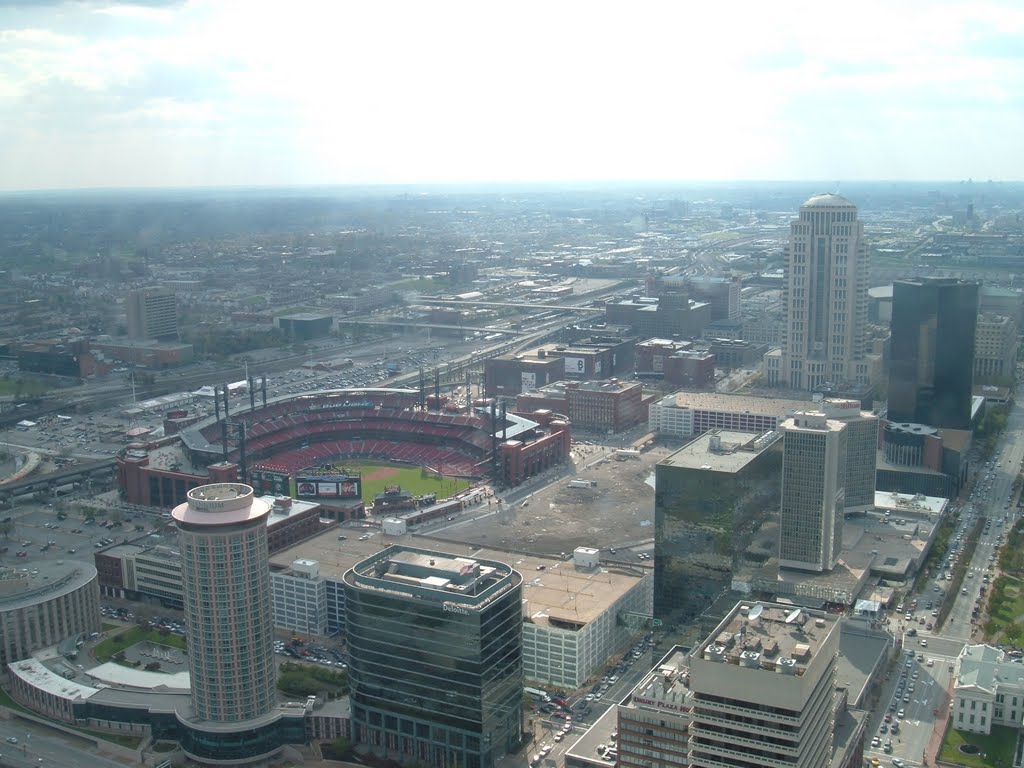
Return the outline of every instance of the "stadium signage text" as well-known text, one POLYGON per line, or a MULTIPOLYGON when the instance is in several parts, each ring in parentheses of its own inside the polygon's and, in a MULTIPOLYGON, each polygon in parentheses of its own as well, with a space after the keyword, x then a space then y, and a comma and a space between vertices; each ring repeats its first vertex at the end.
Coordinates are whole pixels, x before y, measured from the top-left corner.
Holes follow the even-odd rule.
POLYGON ((312 404, 308 406, 308 411, 338 410, 339 409, 350 409, 371 408, 375 407, 374 403, 369 401, 361 401, 359 402, 329 403, 319 404, 312 404))

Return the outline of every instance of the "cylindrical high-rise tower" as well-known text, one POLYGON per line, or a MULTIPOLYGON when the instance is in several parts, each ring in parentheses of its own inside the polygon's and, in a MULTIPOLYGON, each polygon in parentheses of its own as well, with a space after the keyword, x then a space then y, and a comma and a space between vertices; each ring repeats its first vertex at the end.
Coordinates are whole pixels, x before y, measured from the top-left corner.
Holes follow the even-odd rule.
POLYGON ((187 493, 188 501, 171 512, 179 530, 193 710, 198 718, 209 721, 236 722, 261 717, 275 706, 276 678, 273 655, 273 627, 272 598, 268 559, 267 522, 270 506, 255 497, 251 486, 237 483, 224 483, 197 487, 187 493))

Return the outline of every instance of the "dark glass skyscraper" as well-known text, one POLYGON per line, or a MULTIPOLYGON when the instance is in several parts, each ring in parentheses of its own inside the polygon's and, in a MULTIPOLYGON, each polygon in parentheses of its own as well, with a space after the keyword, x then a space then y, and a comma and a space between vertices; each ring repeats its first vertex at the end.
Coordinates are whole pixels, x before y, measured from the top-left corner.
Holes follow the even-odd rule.
POLYGON ((497 760, 518 747, 522 728, 523 673, 522 656, 522 576, 506 564, 396 546, 360 563, 345 574, 346 622, 349 647, 353 735, 357 743, 403 763, 420 763, 441 768, 493 768, 497 760))
POLYGON ((940 428, 970 429, 975 337, 978 309, 978 284, 950 278, 924 278, 894 282, 890 353, 890 371, 888 397, 888 417, 890 421, 918 423, 940 428))

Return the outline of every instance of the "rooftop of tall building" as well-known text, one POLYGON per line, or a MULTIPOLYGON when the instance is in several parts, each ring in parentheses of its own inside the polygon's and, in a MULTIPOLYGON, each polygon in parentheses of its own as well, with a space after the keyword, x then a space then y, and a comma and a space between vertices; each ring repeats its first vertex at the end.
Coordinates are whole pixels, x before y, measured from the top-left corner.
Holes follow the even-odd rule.
POLYGON ((856 208, 855 204, 844 197, 834 193, 824 193, 811 196, 801 207, 833 207, 856 208))
POLYGON ((757 603, 739 603, 694 652, 704 659, 759 669, 768 668, 788 671, 792 674, 801 675, 837 625, 837 617, 826 613, 777 604, 757 603))

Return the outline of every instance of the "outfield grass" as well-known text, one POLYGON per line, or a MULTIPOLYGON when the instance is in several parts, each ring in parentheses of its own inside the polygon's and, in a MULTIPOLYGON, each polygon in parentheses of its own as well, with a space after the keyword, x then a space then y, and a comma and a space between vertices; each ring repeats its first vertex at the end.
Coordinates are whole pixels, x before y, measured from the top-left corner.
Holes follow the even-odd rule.
POLYGON ((1017 737, 1017 730, 1004 726, 993 726, 991 735, 987 735, 959 731, 953 728, 948 729, 940 754, 940 760, 945 763, 967 766, 969 768, 1009 768, 1012 764, 1017 737), (979 748, 981 752, 976 755, 967 755, 960 752, 958 747, 963 744, 971 744, 979 748))
POLYGON ((362 475, 362 496, 364 503, 371 504, 376 495, 383 492, 385 487, 397 485, 416 496, 432 493, 436 493, 439 499, 447 498, 469 487, 471 482, 460 478, 442 477, 417 467, 410 467, 406 465, 377 463, 356 463, 345 460, 344 467, 362 475), (373 474, 387 474, 374 479, 373 474))

